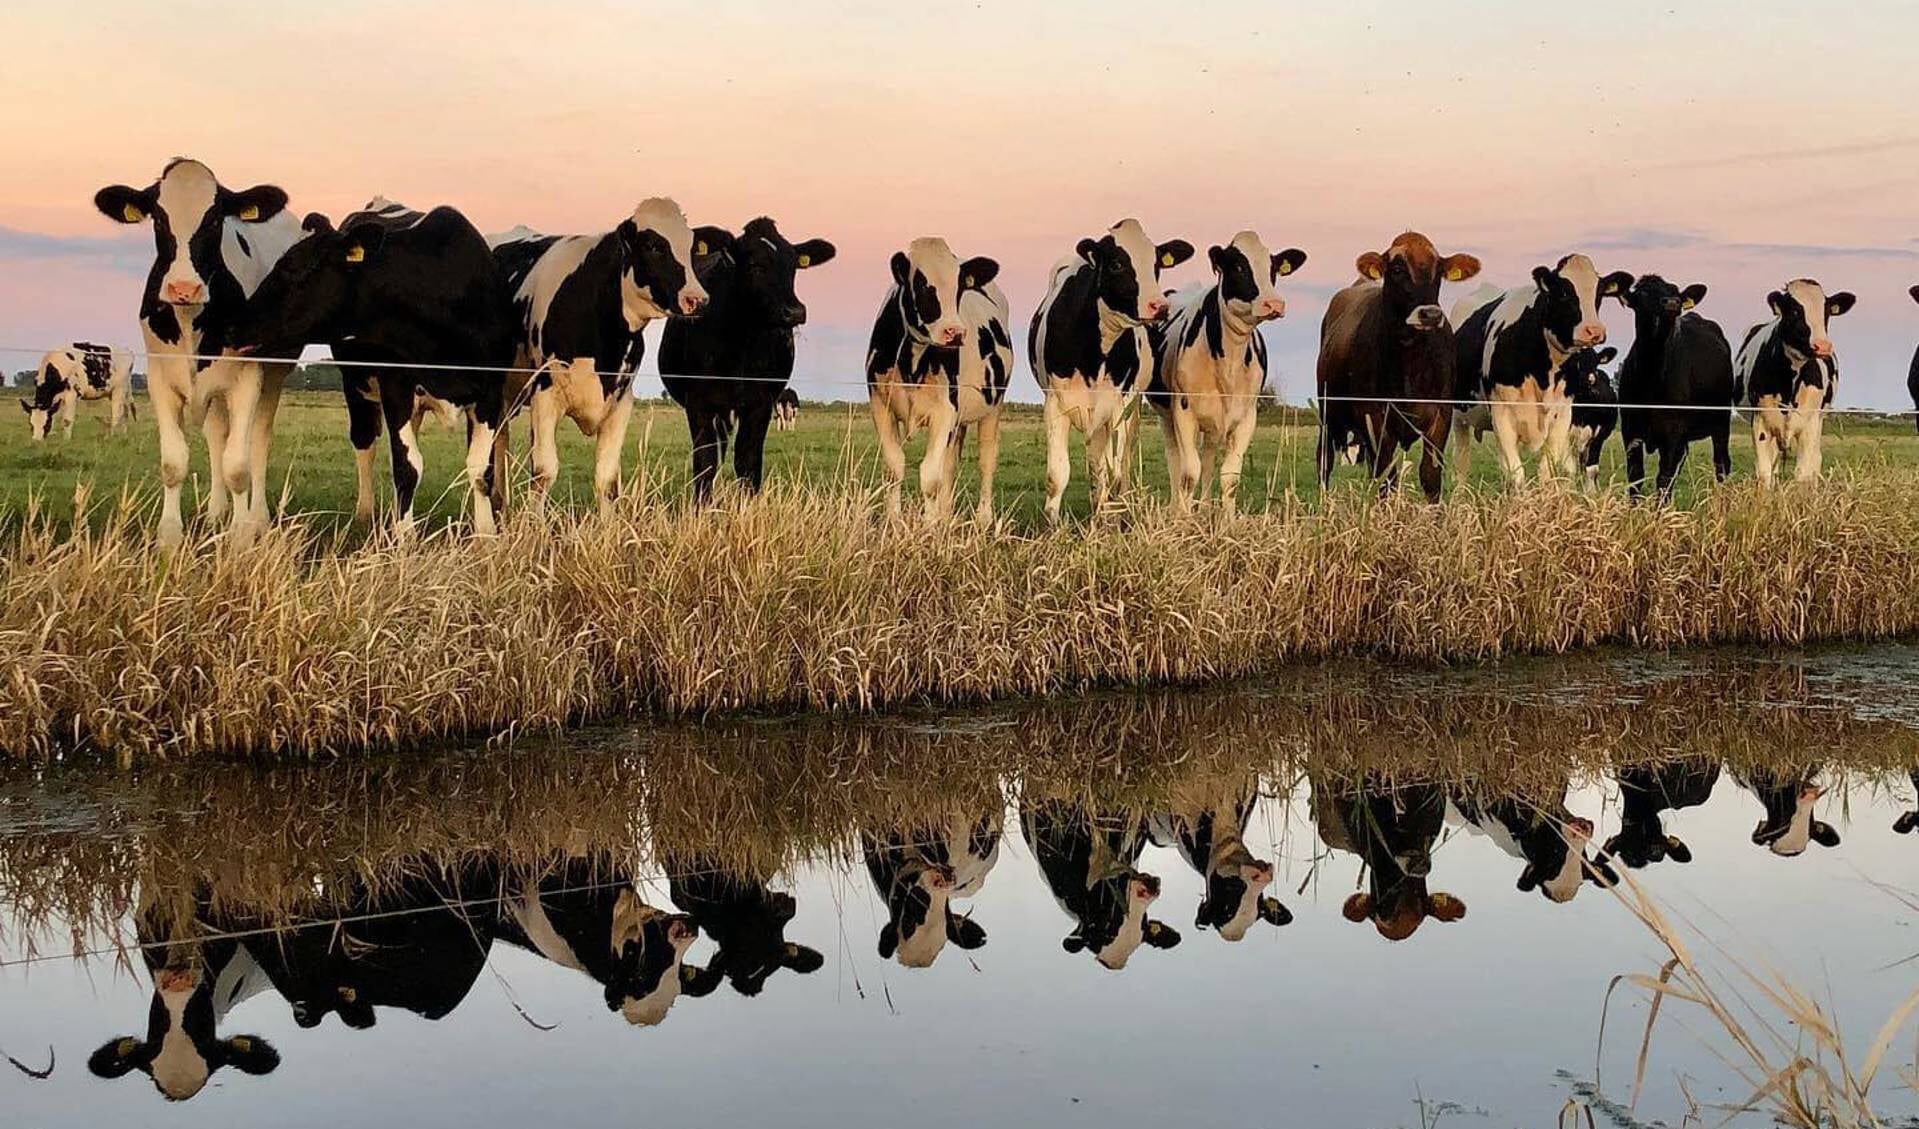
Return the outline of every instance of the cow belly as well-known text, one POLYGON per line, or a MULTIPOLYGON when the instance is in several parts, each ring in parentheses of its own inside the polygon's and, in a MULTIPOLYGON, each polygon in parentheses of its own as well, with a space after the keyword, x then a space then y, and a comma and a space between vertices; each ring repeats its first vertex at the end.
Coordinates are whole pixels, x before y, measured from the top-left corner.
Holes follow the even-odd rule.
POLYGON ((1090 382, 1077 377, 1049 378, 1046 395, 1056 406, 1056 410, 1066 416, 1077 430, 1086 431, 1113 426, 1137 398, 1137 393, 1120 389, 1105 375, 1090 382))

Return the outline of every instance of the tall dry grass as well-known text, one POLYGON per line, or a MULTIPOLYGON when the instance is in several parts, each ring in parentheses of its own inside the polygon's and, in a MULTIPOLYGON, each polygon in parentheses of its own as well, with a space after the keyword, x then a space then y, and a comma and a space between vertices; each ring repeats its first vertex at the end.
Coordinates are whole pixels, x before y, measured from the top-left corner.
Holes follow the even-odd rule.
POLYGON ((542 731, 633 713, 696 714, 719 710, 852 710, 1250 675, 1296 659, 1359 655, 1448 662, 1612 644, 1647 646, 1881 638, 1919 631, 1919 482, 1891 476, 1803 491, 1728 487, 1684 511, 1546 490, 1461 499, 1442 507, 1347 497, 1230 519, 1147 510, 1053 535, 884 523, 862 497, 790 491, 697 514, 646 504, 552 529, 527 522, 488 543, 445 537, 349 549, 289 522, 242 551, 207 542, 173 556, 151 549, 127 506, 100 531, 63 535, 29 515, 0 549, 0 751, 39 758, 79 749, 131 761, 208 754, 319 754, 394 749, 474 735, 542 731))

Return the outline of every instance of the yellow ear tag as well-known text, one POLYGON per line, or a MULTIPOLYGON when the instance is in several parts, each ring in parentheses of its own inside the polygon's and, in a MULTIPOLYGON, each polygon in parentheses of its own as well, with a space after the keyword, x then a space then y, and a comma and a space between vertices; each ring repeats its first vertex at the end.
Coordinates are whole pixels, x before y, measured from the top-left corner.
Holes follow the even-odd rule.
POLYGON ((961 279, 963 289, 971 289, 976 288, 975 276, 967 275, 961 279))
POLYGON ((1689 311, 1695 308, 1696 304, 1692 299, 1684 299, 1682 302, 1682 311, 1689 311))
POLYGON ((809 268, 811 264, 811 259, 810 255, 801 254, 798 258, 797 266, 802 269, 809 268))
POLYGON ((252 1050, 253 1043, 252 1038, 245 1036, 236 1036, 231 1039, 230 1043, 234 1050, 244 1053, 248 1053, 252 1050))
POLYGON ((131 1053, 137 1045, 137 1041, 132 1038, 121 1038, 115 1045, 115 1049, 117 1054, 124 1056, 131 1053))
POLYGON ((238 219, 245 222, 254 222, 259 220, 260 216, 260 208, 256 205, 248 205, 237 214, 238 219))
POLYGON ((144 212, 133 204, 126 204, 123 208, 123 216, 128 223, 137 223, 143 221, 145 217, 144 212))
POLYGON ((1282 261, 1278 270, 1278 274, 1283 277, 1288 276, 1293 272, 1294 268, 1290 262, 1282 261))
POLYGON ((705 241, 698 241, 695 245, 695 255, 704 256, 709 253, 708 246, 705 241))
POLYGON ((347 249, 345 253, 345 261, 349 263, 359 263, 365 260, 366 254, 364 246, 356 244, 347 249))
POLYGON ((1457 282, 1461 280, 1465 277, 1464 271, 1459 268, 1455 267, 1449 269, 1446 274, 1446 280, 1450 282, 1457 282))
POLYGON ((1161 268, 1172 268, 1175 264, 1175 260, 1172 254, 1169 252, 1162 255, 1160 261, 1161 268))

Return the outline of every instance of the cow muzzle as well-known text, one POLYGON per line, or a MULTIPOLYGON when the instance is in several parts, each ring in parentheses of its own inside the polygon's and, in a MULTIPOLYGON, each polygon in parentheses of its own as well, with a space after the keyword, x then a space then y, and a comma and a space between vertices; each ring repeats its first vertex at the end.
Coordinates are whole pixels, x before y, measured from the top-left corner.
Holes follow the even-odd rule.
POLYGON ((708 297, 703 293, 683 291, 680 295, 678 301, 678 310, 681 316, 697 316, 705 310, 709 301, 708 297))
POLYGON ((1589 322, 1580 325, 1575 332, 1574 340, 1575 346, 1586 347, 1594 347, 1605 344, 1607 338, 1607 332, 1603 323, 1589 322))
POLYGON ((1833 356, 1834 350, 1832 342, 1828 339, 1819 339, 1812 342, 1811 346, 1813 354, 1816 358, 1828 359, 1833 356))
POLYGON ((1257 308, 1257 315, 1260 321, 1274 320, 1284 318, 1286 311, 1286 304, 1284 299, 1279 296, 1261 300, 1257 308))
POLYGON ((956 347, 963 342, 965 333, 964 327, 956 324, 947 324, 936 328, 932 335, 934 340, 943 347, 956 347))
POLYGON ((1425 305, 1415 308, 1407 319, 1407 325, 1416 330, 1423 332, 1430 332, 1436 330, 1445 323, 1444 312, 1436 305, 1425 305))
POLYGON ((1163 298, 1148 298, 1141 302, 1141 319, 1145 322, 1157 322, 1162 320, 1167 316, 1169 309, 1168 303, 1163 298))
POLYGON ((197 279, 174 279, 165 281, 162 288, 162 297, 169 304, 177 306, 187 306, 204 304, 206 289, 204 283, 197 279))

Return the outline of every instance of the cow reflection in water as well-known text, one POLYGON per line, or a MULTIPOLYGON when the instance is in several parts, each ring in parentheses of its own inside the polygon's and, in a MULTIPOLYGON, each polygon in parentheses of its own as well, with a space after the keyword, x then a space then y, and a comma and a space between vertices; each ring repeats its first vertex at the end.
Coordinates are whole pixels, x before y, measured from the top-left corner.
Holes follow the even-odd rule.
POLYGON ((880 833, 862 829, 861 842, 865 866, 876 890, 887 902, 888 919, 879 936, 878 951, 882 959, 894 959, 908 968, 930 968, 948 941, 966 951, 978 950, 986 943, 986 931, 969 916, 955 914, 951 901, 977 895, 998 858, 1002 832, 1001 814, 996 810, 972 818, 956 816, 940 826, 926 825, 880 833))
POLYGON ((662 1023, 686 984, 702 973, 683 959, 699 934, 692 916, 666 912, 647 904, 635 889, 630 874, 615 866, 610 856, 602 854, 558 859, 538 877, 508 882, 497 926, 498 939, 532 952, 556 964, 583 973, 603 988, 606 1008, 619 1013, 629 1024, 651 1026, 662 1023))
POLYGON ((1764 815, 1753 831, 1752 841, 1780 856, 1791 857, 1804 853, 1810 842, 1829 848, 1839 846, 1840 836, 1832 826, 1816 817, 1815 806, 1826 790, 1816 782, 1817 768, 1810 768, 1800 772, 1789 772, 1771 769, 1754 769, 1735 773, 1735 779, 1758 798, 1764 806, 1764 815))
MULTIPOLYGON (((1895 821, 1892 829, 1899 834, 1909 834, 1919 828, 1919 797, 1915 797, 1915 807, 1900 814, 1895 821)), ((1919 794, 1919 769, 1910 771, 1910 778, 1916 794, 1919 794)), ((1919 387, 1919 357, 1915 357, 1915 385, 1919 387)), ((1914 288, 1915 299, 1919 301, 1919 287, 1914 288)))
POLYGON ((1655 764, 1629 765, 1616 771, 1621 797, 1621 830, 1603 845, 1604 856, 1637 870, 1668 859, 1682 864, 1692 862, 1692 850, 1680 837, 1667 831, 1662 813, 1701 806, 1708 801, 1722 771, 1718 762, 1709 758, 1688 758, 1655 764))
POLYGON ((1443 788, 1430 784, 1396 785, 1370 778, 1361 785, 1313 783, 1312 804, 1318 832, 1328 847, 1359 855, 1367 873, 1367 890, 1349 895, 1341 910, 1351 922, 1371 921, 1381 936, 1392 942, 1409 938, 1429 917, 1444 924, 1459 921, 1466 913, 1466 905, 1452 894, 1427 890, 1433 851, 1445 821, 1447 801, 1443 788))
POLYGON ((1593 822, 1572 814, 1563 803, 1570 781, 1562 781, 1556 791, 1558 799, 1545 806, 1510 795, 1485 795, 1473 789, 1455 789, 1450 798, 1461 823, 1471 831, 1485 836, 1522 865, 1516 888, 1525 894, 1536 890, 1553 903, 1570 903, 1586 880, 1609 886, 1618 880, 1608 863, 1587 857, 1586 851, 1594 833, 1593 822))
POLYGON ((1089 952, 1106 969, 1122 970, 1141 945, 1167 950, 1179 944, 1180 936, 1173 928, 1148 917, 1148 909, 1160 894, 1160 879, 1135 868, 1148 839, 1143 818, 1097 811, 1071 801, 1021 802, 1022 830, 1049 889, 1062 909, 1075 921, 1075 928, 1061 943, 1067 953, 1089 952))
POLYGON ((724 980, 743 996, 758 996, 771 976, 782 969, 810 975, 824 965, 824 958, 817 950, 786 940, 784 931, 797 912, 793 895, 770 889, 764 878, 746 868, 733 868, 712 857, 692 856, 666 859, 670 898, 718 947, 705 968, 685 974, 682 983, 684 993, 697 998, 709 995, 724 980))
POLYGON ((1198 930, 1214 929, 1224 941, 1239 942, 1258 921, 1281 927, 1292 920, 1292 914, 1278 899, 1265 894, 1274 881, 1274 864, 1254 856, 1244 839, 1257 798, 1257 779, 1251 778, 1203 789, 1169 811, 1154 815, 1148 829, 1155 845, 1173 848, 1206 882, 1194 924, 1198 930))

